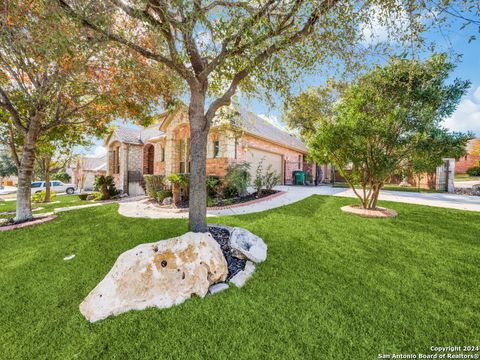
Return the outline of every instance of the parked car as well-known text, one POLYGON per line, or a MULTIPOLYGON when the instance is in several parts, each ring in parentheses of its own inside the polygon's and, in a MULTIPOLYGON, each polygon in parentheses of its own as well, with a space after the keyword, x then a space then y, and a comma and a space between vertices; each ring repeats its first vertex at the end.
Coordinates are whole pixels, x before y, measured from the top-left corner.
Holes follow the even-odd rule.
MULTIPOLYGON (((62 193, 73 194, 75 191, 75 185, 73 184, 64 184, 63 182, 59 181, 51 181, 50 184, 50 188, 52 192, 58 193, 62 193)), ((33 194, 41 191, 45 191, 46 190, 44 181, 35 181, 37 182, 32 182, 31 187, 31 193, 33 194)))

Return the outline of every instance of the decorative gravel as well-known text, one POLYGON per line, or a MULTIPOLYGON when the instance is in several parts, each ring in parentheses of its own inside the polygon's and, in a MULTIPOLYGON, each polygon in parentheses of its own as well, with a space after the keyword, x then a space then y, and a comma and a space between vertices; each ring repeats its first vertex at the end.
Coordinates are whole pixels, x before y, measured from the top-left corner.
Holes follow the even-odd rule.
POLYGON ((226 259, 228 266, 228 275, 226 281, 230 280, 234 276, 245 268, 246 259, 239 259, 233 256, 230 246, 229 247, 230 232, 227 228, 214 226, 208 226, 209 231, 213 237, 219 244, 226 259))

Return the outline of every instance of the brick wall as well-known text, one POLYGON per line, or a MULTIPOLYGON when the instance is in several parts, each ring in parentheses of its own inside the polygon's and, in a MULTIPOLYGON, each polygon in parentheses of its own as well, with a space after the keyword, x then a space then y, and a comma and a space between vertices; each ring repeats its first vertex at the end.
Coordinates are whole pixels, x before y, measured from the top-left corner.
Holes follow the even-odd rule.
POLYGON ((472 167, 480 165, 480 156, 472 155, 469 154, 464 157, 461 158, 456 161, 455 166, 456 173, 466 173, 467 170, 472 167))
POLYGON ((226 175, 229 164, 229 159, 227 158, 207 158, 206 165, 206 172, 207 176, 211 175, 215 175, 220 177, 222 178, 226 175))

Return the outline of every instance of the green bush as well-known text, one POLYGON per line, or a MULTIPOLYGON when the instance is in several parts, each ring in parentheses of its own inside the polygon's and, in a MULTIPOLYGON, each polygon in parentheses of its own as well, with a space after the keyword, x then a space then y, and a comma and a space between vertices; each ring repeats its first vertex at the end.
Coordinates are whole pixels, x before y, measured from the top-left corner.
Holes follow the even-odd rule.
POLYGON ((267 166, 267 171, 264 177, 264 186, 266 190, 270 191, 272 190, 274 186, 278 185, 280 182, 280 175, 275 171, 271 171, 271 165, 267 166))
POLYGON ((160 191, 165 189, 165 176, 163 175, 144 175, 147 196, 151 199, 155 199, 157 197, 157 193, 160 191))
POLYGON ((223 192, 225 198, 229 198, 242 195, 246 192, 247 188, 250 184, 251 178, 249 171, 250 167, 249 163, 245 162, 229 166, 224 180, 225 184, 223 192))
POLYGON ((475 166, 473 167, 472 167, 467 170, 467 174, 470 176, 480 176, 480 166, 475 166))
POLYGON ((207 199, 207 207, 211 207, 215 206, 215 200, 209 197, 207 199))
POLYGON ((89 194, 87 193, 82 193, 78 195, 79 199, 83 201, 87 200, 87 198, 89 194))
POLYGON ((101 192, 102 196, 101 200, 107 200, 112 196, 118 195, 119 193, 115 186, 114 179, 112 176, 107 176, 101 175, 95 177, 94 188, 95 192, 101 192))
POLYGON ((219 177, 214 175, 210 175, 212 176, 207 176, 206 183, 207 191, 207 195, 212 198, 218 196, 220 189, 221 185, 221 181, 219 177))
POLYGON ((164 199, 168 197, 172 197, 172 191, 168 190, 159 190, 161 191, 157 191, 156 194, 155 199, 159 202, 157 203, 162 203, 164 199))
MULTIPOLYGON (((40 192, 36 192, 32 197, 32 202, 37 203, 41 203, 45 202, 46 191, 41 191, 40 192)), ((56 197, 56 193, 52 192, 50 192, 50 201, 53 201, 56 197)))
POLYGON ((105 199, 103 193, 98 191, 94 191, 92 194, 94 197, 94 201, 107 200, 109 200, 107 199, 109 198, 105 199))

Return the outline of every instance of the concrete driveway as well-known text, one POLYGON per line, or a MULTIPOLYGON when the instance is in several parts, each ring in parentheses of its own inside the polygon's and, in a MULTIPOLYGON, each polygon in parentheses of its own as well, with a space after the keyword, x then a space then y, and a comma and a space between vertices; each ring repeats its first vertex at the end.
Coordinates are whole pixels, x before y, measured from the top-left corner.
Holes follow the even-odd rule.
POLYGON ((454 182, 455 188, 471 188, 473 185, 480 184, 480 180, 477 181, 473 180, 474 181, 470 180, 471 181, 456 181, 454 182))
MULTIPOLYGON (((354 198, 355 196, 352 190, 344 188, 335 188, 326 185, 315 187, 293 186, 278 186, 276 189, 284 191, 285 193, 270 200, 266 200, 253 204, 225 209, 219 210, 211 210, 207 212, 207 216, 215 216, 238 215, 258 212, 290 204, 304 199, 312 195, 329 195, 354 198)), ((480 197, 458 195, 443 193, 418 193, 412 192, 390 191, 385 190, 381 191, 380 200, 447 208, 472 211, 480 211, 480 197)), ((119 213, 125 216, 132 217, 155 218, 183 218, 188 217, 188 213, 172 210, 160 209, 143 200, 120 203, 119 208, 119 213)))

